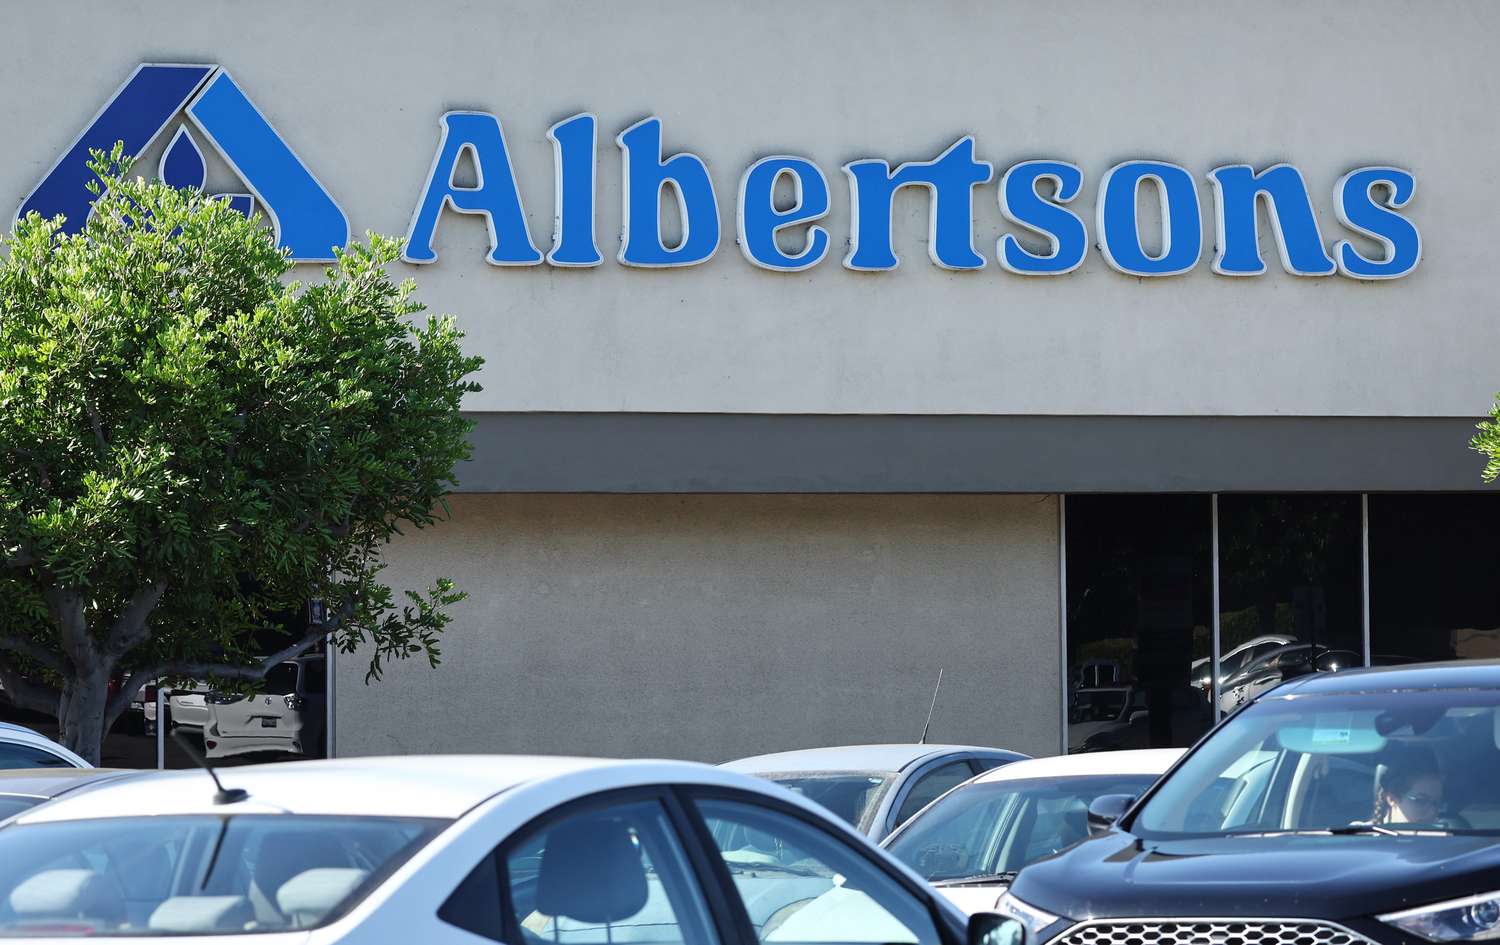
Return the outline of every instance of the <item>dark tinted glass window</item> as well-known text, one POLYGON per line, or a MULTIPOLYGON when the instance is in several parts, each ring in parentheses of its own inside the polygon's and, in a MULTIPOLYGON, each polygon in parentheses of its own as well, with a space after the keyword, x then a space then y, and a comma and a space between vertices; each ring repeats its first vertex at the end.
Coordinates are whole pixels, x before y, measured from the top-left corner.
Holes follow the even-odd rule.
POLYGON ((1496 536, 1500 534, 1500 494, 1451 494, 1443 495, 1370 495, 1369 500, 1372 661, 1378 665, 1410 661, 1500 657, 1500 553, 1496 549, 1496 536))
POLYGON ((0 769, 51 768, 67 768, 74 767, 69 762, 54 754, 29 746, 0 742, 0 769))
MULTIPOLYGON (((1224 495, 1219 498, 1221 677, 1220 707, 1228 712, 1281 681, 1311 672, 1347 668, 1363 664, 1360 496, 1356 495, 1224 495)), ((1207 661, 1195 672, 1195 684, 1206 693, 1212 684, 1207 661)))
POLYGON ((445 922, 495 941, 504 941, 505 937, 499 873, 495 856, 492 852, 484 858, 449 897, 438 911, 438 917, 445 922))
POLYGON ((1212 600, 1211 509, 1209 496, 1133 495, 1068 496, 1066 524, 1067 619, 1069 751, 1188 746, 1213 722, 1209 696, 1193 684, 1194 672, 1211 653, 1212 600))
POLYGON ((275 695, 283 695, 295 693, 299 668, 297 663, 280 663, 267 673, 263 684, 258 688, 265 693, 275 695))

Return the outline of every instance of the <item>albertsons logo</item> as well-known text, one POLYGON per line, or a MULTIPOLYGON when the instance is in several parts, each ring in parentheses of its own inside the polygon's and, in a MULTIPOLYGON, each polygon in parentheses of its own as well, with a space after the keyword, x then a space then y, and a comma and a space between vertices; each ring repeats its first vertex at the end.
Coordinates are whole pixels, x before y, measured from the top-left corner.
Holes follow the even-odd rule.
POLYGON ((175 186, 205 187, 208 169, 198 139, 206 141, 239 177, 248 192, 223 195, 238 210, 248 215, 258 207, 270 221, 278 242, 299 262, 330 261, 333 249, 349 243, 349 224, 344 212, 256 108, 228 72, 216 65, 156 64, 142 64, 114 94, 22 203, 17 217, 36 211, 47 217, 63 214, 69 231, 81 230, 93 201, 87 185, 94 175, 87 166, 91 149, 108 150, 121 141, 127 154, 137 158, 172 127, 176 129, 160 161, 159 177, 175 186))

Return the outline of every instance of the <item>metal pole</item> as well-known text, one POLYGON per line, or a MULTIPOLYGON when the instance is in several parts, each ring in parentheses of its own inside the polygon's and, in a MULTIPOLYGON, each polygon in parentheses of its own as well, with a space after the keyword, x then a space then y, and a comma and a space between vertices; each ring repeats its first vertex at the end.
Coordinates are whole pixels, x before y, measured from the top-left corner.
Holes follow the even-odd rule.
POLYGON ((1060 754, 1068 755, 1068 729, 1069 675, 1067 633, 1067 591, 1066 494, 1059 494, 1058 501, 1059 565, 1059 659, 1061 678, 1061 705, 1060 754))
POLYGON ((156 712, 156 730, 155 734, 156 750, 156 766, 158 770, 165 770, 165 758, 166 702, 164 692, 160 685, 160 680, 156 680, 155 702, 156 712))
POLYGON ((326 757, 331 758, 336 757, 336 713, 335 709, 336 697, 336 655, 337 651, 333 639, 333 634, 329 634, 325 639, 325 713, 325 741, 326 757))
POLYGON ((1212 588, 1211 671, 1211 693, 1213 704, 1213 719, 1216 724, 1220 718, 1220 690, 1221 686, 1220 671, 1221 650, 1220 583, 1219 494, 1213 493, 1211 499, 1212 588))
POLYGON ((1364 666, 1370 666, 1372 662, 1370 607, 1370 568, 1369 545, 1369 512, 1368 493, 1361 493, 1362 528, 1362 626, 1364 666))

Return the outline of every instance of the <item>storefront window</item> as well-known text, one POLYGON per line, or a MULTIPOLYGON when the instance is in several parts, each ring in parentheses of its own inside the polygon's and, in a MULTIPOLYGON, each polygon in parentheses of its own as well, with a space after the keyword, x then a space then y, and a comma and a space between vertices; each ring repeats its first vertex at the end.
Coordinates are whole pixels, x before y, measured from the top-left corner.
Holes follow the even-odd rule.
POLYGON ((1500 494, 1426 494, 1418 495, 1370 495, 1369 502, 1372 659, 1376 663, 1500 657, 1500 570, 1497 566, 1496 538, 1500 535, 1500 494))
POLYGON ((1066 510, 1068 748, 1070 752, 1190 745, 1211 725, 1213 713, 1209 696, 1193 685, 1194 671, 1208 661, 1211 651, 1211 498, 1203 495, 1068 496, 1066 510))
MULTIPOLYGON (((1226 713, 1286 679, 1312 672, 1342 669, 1363 664, 1361 545, 1361 500, 1359 495, 1223 495, 1219 496, 1220 633, 1220 708, 1226 713)), ((1213 684, 1207 661, 1195 673, 1195 685, 1207 693, 1213 684)))

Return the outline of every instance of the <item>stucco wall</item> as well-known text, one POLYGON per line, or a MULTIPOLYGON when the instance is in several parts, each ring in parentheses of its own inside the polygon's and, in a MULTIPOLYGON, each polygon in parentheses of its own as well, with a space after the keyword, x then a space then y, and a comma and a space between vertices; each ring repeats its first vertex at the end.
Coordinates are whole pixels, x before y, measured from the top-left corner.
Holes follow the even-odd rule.
POLYGON ((432 751, 499 751, 664 756, 720 761, 761 751, 827 744, 917 739, 940 667, 946 671, 929 739, 999 745, 1033 753, 1055 753, 1059 740, 1057 501, 1051 496, 608 496, 479 495, 453 497, 453 520, 406 537, 390 549, 386 577, 398 586, 423 586, 435 576, 448 575, 471 594, 444 637, 442 666, 394 665, 382 684, 364 687, 362 662, 340 658, 337 738, 339 754, 432 751))
POLYGON ((431 163, 445 109, 484 109, 502 117, 535 242, 548 246, 554 209, 550 124, 586 109, 599 114, 598 241, 607 261, 594 270, 489 268, 483 221, 449 213, 438 228, 438 263, 411 271, 433 309, 456 313, 488 365, 469 410, 1461 416, 1484 412, 1497 386, 1492 355, 1500 343, 1490 251, 1500 238, 1500 190, 1490 184, 1500 139, 1493 51, 1500 9, 1492 0, 1157 0, 1151 3, 930 0, 597 3, 592 0, 324 0, 159 0, 150 4, 55 0, 9 5, 0 39, 0 127, 7 129, 0 202, 13 207, 140 61, 215 62, 227 67, 348 212, 354 231, 404 232, 431 163), (993 182, 979 189, 974 242, 992 261, 982 272, 946 273, 927 261, 926 195, 903 191, 894 214, 899 271, 864 275, 842 269, 850 201, 839 166, 852 159, 928 160, 966 132, 998 170, 1038 156, 1074 161, 1085 173, 1076 207, 1089 225, 1100 176, 1119 160, 1156 157, 1186 166, 1200 180, 1205 258, 1189 276, 1144 281, 1113 273, 1093 250, 1082 270, 1057 279, 1003 274, 992 259, 1002 226, 993 182), (1284 274, 1266 235, 1267 276, 1230 280, 1208 271, 1214 228, 1206 172, 1222 163, 1283 161, 1304 170, 1327 245, 1343 236, 1331 210, 1333 182, 1355 166, 1390 162, 1416 173, 1417 194, 1406 211, 1425 237, 1425 261, 1411 277, 1385 285, 1284 274), (725 234, 717 257, 694 270, 632 271, 614 263, 621 217, 617 132, 652 112, 664 119, 666 148, 702 154, 715 180, 725 234), (778 152, 816 159, 833 185, 830 258, 805 274, 757 271, 733 245, 735 185, 751 161, 778 152))

